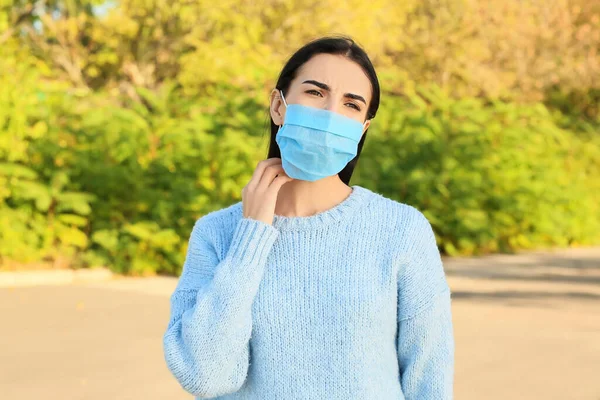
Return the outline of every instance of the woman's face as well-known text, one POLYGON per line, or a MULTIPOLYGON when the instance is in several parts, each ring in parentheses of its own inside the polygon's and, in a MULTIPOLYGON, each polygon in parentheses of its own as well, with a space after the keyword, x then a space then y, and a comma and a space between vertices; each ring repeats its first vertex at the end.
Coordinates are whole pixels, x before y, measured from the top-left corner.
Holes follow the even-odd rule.
MULTIPOLYGON (((287 104, 299 104, 328 110, 359 121, 361 124, 365 122, 368 108, 371 100, 371 85, 368 77, 359 65, 343 56, 327 54, 317 54, 300 67, 286 94, 284 94, 287 104)), ((282 125, 285 118, 285 106, 277 89, 271 93, 271 117, 276 125, 282 125)), ((364 132, 370 124, 370 119, 365 125, 364 132)))

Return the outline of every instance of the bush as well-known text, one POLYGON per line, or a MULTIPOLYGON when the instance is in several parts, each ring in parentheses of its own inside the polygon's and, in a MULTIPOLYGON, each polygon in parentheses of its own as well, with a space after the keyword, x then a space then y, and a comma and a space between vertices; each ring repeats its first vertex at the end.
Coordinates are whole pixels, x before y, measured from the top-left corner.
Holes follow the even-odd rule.
POLYGON ((268 94, 285 59, 294 48, 315 37, 352 26, 352 35, 366 48, 376 66, 385 92, 379 114, 375 119, 353 181, 425 211, 436 231, 442 250, 449 254, 470 254, 541 247, 600 243, 600 212, 596 193, 600 193, 599 72, 600 9, 593 1, 559 0, 550 9, 542 0, 500 2, 449 0, 320 1, 294 4, 271 0, 251 5, 234 0, 217 3, 198 0, 154 4, 125 0, 96 6, 97 2, 53 3, 47 7, 32 7, 31 2, 0 2, 0 269, 16 264, 46 262, 58 266, 89 267, 102 264, 125 274, 180 273, 193 222, 202 215, 237 202, 258 161, 266 157, 268 140, 268 94))
POLYGON ((600 187, 600 137, 582 139, 576 134, 558 127, 549 111, 541 104, 522 105, 498 102, 487 103, 479 99, 453 100, 435 86, 428 86, 407 97, 386 96, 381 112, 376 119, 359 165, 359 181, 388 196, 406 202, 424 210, 438 233, 442 249, 450 255, 513 250, 523 248, 575 245, 597 243, 600 230, 600 210, 597 200, 600 187))

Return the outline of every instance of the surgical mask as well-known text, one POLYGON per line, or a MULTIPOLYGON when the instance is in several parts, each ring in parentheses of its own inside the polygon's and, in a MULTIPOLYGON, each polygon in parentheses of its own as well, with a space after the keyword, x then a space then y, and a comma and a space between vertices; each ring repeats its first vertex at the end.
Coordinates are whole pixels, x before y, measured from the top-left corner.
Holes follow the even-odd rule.
POLYGON ((286 110, 284 122, 276 134, 276 142, 279 146, 282 160, 282 166, 287 175, 295 179, 310 181, 315 181, 339 173, 356 156, 358 147, 365 125, 351 118, 327 110, 296 104, 288 105, 281 91, 280 91, 286 110))

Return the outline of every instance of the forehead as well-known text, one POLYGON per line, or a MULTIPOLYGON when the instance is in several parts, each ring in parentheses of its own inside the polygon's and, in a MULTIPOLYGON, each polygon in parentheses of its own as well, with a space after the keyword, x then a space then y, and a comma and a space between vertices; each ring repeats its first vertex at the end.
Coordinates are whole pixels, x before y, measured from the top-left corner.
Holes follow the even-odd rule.
POLYGON ((351 93, 363 96, 369 103, 371 96, 371 85, 368 77, 361 67, 355 62, 341 55, 321 54, 317 54, 310 59, 299 68, 294 83, 299 84, 308 79, 315 80, 330 85, 332 92, 351 93))

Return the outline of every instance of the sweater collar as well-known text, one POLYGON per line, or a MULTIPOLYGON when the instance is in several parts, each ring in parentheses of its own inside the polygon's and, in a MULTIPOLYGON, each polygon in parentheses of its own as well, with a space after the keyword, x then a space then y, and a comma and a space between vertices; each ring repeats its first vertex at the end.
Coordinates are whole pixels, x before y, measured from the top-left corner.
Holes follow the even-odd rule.
POLYGON ((356 185, 352 185, 352 192, 342 201, 333 207, 329 209, 310 216, 292 217, 274 215, 273 226, 280 231, 303 231, 316 229, 336 222, 348 218, 359 210, 367 198, 370 191, 362 186, 356 185))

